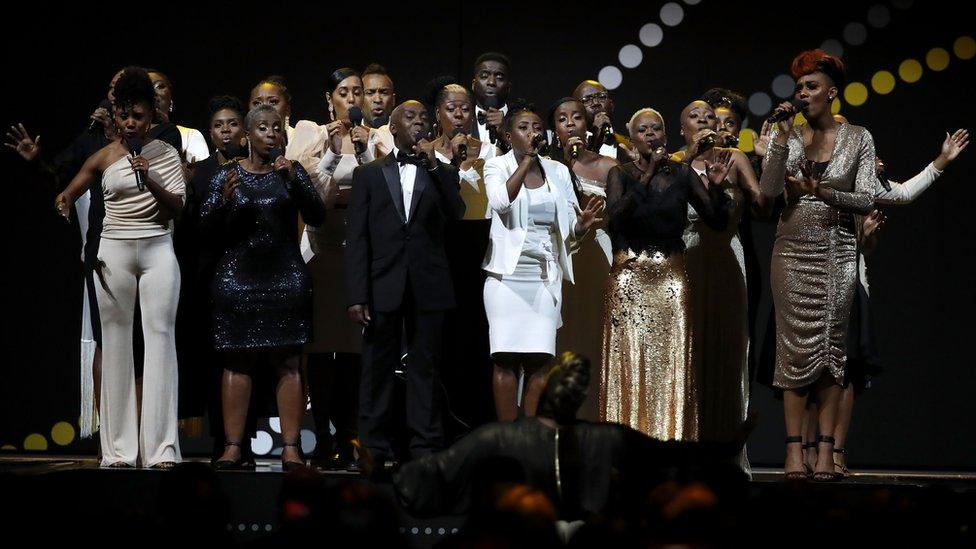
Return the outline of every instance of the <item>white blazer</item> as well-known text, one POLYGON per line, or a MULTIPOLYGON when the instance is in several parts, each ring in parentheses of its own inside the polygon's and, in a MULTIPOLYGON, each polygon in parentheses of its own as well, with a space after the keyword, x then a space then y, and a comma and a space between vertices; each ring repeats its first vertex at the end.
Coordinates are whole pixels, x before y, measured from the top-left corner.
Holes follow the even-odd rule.
MULTIPOLYGON (((509 200, 506 184, 509 178, 518 168, 513 150, 504 155, 488 159, 484 167, 484 180, 492 219, 489 246, 482 266, 486 271, 500 275, 511 275, 515 270, 527 235, 529 201, 526 187, 522 187, 514 200, 509 200)), ((577 222, 576 209, 578 203, 568 168, 561 163, 540 157, 549 191, 555 195, 556 212, 559 240, 558 260, 565 279, 573 283, 573 273, 571 255, 577 247, 575 232, 577 222)))

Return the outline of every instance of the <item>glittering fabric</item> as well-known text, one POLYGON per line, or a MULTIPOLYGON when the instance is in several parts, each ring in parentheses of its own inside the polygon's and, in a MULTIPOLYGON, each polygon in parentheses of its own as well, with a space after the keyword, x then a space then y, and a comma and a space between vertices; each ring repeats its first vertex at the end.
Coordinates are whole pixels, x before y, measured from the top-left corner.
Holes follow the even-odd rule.
MULTIPOLYGON (((834 189, 830 204, 809 196, 789 201, 781 216, 777 229, 771 264, 771 286, 776 318, 776 365, 773 383, 777 388, 796 389, 808 386, 818 380, 826 371, 840 383, 844 383, 846 360, 846 338, 857 273, 857 248, 854 213, 868 213, 872 207, 875 184, 875 151, 870 133, 862 127, 840 124, 831 158, 823 173, 820 185, 834 189)), ((771 196, 783 192, 785 176, 797 174, 805 153, 800 129, 794 129, 785 148, 771 142, 760 184, 764 193, 771 196)))
POLYGON ((254 174, 236 166, 240 184, 231 199, 224 203, 222 197, 224 172, 220 171, 212 178, 208 196, 201 208, 201 222, 207 231, 219 231, 225 250, 217 265, 213 286, 215 348, 220 349, 263 348, 306 344, 310 339, 312 331, 312 283, 301 256, 297 239, 297 217, 300 210, 306 224, 317 225, 324 220, 325 208, 305 170, 295 162, 296 180, 286 183, 278 173, 254 174))
POLYGON ((637 255, 632 252, 616 252, 604 296, 607 304, 604 321, 603 358, 601 372, 600 403, 601 420, 625 424, 652 437, 663 440, 696 440, 698 435, 698 395, 691 358, 692 341, 689 322, 689 300, 683 253, 644 252, 637 255))

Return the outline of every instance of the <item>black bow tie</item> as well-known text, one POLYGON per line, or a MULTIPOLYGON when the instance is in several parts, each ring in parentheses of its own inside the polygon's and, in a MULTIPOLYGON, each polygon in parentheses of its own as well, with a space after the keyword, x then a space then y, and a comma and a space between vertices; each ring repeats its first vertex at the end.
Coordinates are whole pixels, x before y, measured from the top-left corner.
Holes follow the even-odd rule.
POLYGON ((396 157, 397 162, 401 165, 408 164, 412 164, 416 166, 423 166, 423 160, 416 155, 407 154, 403 151, 398 151, 396 157))

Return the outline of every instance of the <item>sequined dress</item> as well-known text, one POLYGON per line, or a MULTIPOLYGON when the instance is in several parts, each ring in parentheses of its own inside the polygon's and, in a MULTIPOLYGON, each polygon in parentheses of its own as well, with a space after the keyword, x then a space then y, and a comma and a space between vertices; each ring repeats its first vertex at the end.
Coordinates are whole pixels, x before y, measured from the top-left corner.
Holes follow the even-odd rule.
MULTIPOLYGON (((826 372, 842 385, 845 381, 847 334, 857 275, 857 246, 854 214, 867 214, 872 209, 876 177, 874 143, 871 135, 865 128, 842 123, 838 126, 831 158, 822 171, 820 186, 834 189, 830 203, 810 196, 788 201, 778 223, 771 264, 771 289, 775 308, 776 330, 776 363, 773 385, 782 389, 799 389, 813 384, 826 372)), ((763 194, 774 196, 784 193, 786 175, 798 176, 800 164, 806 157, 800 128, 794 128, 785 147, 771 141, 760 183, 763 194)))
POLYGON ((614 253, 613 264, 606 284, 603 345, 600 393, 600 420, 625 424, 661 440, 695 440, 698 436, 698 387, 692 362, 693 342, 690 320, 691 308, 682 237, 687 222, 687 209, 689 201, 707 222, 721 230, 727 222, 727 197, 718 190, 707 192, 697 174, 684 165, 669 161, 646 184, 640 181, 642 173, 634 163, 613 167, 608 175, 607 202, 608 229, 614 253))
POLYGON ((307 224, 318 225, 325 219, 325 208, 305 170, 295 162, 295 179, 287 183, 276 171, 258 175, 236 166, 240 184, 226 204, 221 197, 225 175, 222 169, 212 178, 208 194, 201 208, 200 217, 204 230, 218 232, 224 250, 218 262, 212 287, 215 348, 222 350, 265 348, 307 344, 312 334, 312 283, 299 249, 297 225, 299 211, 307 224))

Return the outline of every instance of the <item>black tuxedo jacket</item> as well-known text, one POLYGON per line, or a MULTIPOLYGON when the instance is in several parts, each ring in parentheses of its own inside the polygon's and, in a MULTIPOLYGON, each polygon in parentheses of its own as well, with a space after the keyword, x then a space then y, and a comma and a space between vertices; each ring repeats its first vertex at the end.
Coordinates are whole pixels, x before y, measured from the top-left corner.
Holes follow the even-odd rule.
POLYGON ((435 311, 449 309, 455 305, 451 274, 444 246, 445 233, 454 222, 462 218, 466 208, 459 194, 459 177, 456 167, 439 162, 432 172, 418 165, 411 204, 404 205, 398 164, 392 153, 383 158, 359 167, 353 172, 352 193, 347 213, 345 268, 345 289, 347 305, 368 304, 375 311, 392 311, 400 308, 408 282, 418 310, 435 311), (405 206, 409 208, 409 222, 405 212, 405 206))

